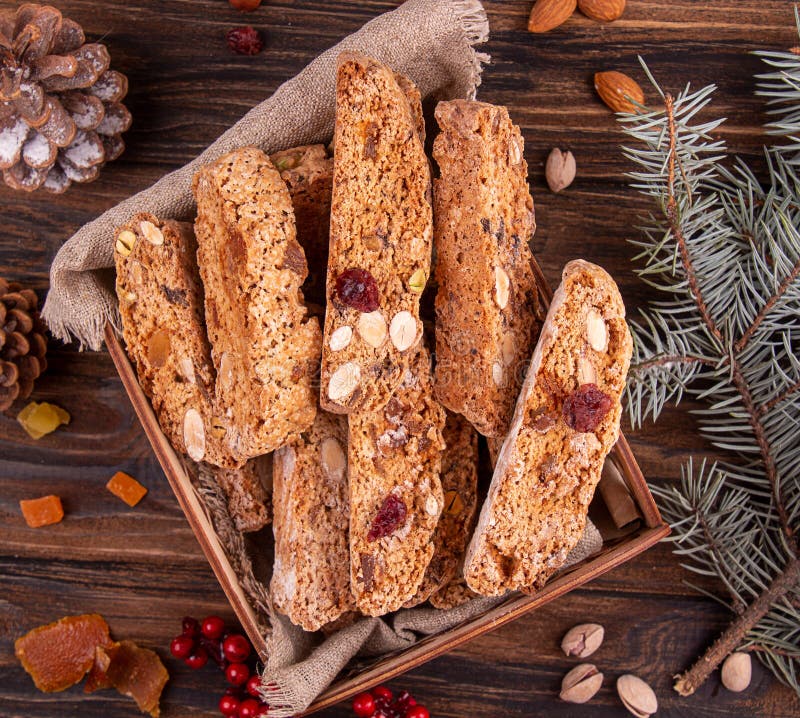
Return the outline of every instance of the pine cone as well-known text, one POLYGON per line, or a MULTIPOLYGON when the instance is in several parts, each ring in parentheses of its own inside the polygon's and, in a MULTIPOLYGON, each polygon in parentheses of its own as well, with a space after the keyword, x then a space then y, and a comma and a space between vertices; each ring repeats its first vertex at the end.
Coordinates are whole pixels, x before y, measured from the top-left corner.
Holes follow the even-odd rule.
POLYGON ((0 411, 6 411, 17 398, 24 399, 31 395, 35 379, 46 369, 46 361, 45 357, 47 346, 44 327, 37 310, 38 300, 34 290, 24 289, 18 283, 10 283, 0 277, 0 411))
POLYGON ((84 32, 77 23, 62 16, 58 10, 48 5, 24 4, 17 9, 0 12, 0 165, 5 183, 15 189, 32 191, 42 187, 54 193, 64 192, 72 182, 87 182, 96 178, 103 164, 117 158, 125 148, 120 135, 130 127, 131 115, 121 102, 127 92, 127 79, 123 74, 109 69, 110 57, 105 45, 95 43, 85 44, 84 32))

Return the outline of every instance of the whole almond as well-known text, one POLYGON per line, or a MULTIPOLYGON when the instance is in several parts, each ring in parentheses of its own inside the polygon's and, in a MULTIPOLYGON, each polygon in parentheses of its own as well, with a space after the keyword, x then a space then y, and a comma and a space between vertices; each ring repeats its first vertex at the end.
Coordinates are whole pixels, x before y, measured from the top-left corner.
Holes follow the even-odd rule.
POLYGON ((752 674, 752 663, 749 653, 741 652, 733 652, 725 660, 722 666, 721 673, 721 680, 724 686, 729 690, 733 692, 740 692, 746 689, 750 685, 752 674))
POLYGON ((548 156, 545 168, 545 172, 546 180, 551 191, 556 193, 568 187, 572 182, 576 175, 576 163, 573 154, 569 151, 563 152, 558 148, 554 148, 548 156))
POLYGON ((615 71, 597 72, 594 77, 594 83, 596 91, 605 104, 615 112, 637 113, 638 109, 634 102, 644 105, 644 94, 640 86, 631 78, 623 73, 615 71))
POLYGON ((617 679, 617 693, 628 711, 638 718, 646 718, 656 712, 658 708, 657 698, 651 687, 639 677, 631 674, 626 674, 617 679))
POLYGON ((626 4, 626 0, 578 0, 577 4, 582 13, 592 19, 603 22, 608 22, 616 20, 623 14, 626 4))
POLYGON ((577 0, 536 0, 531 12, 528 23, 528 31, 535 33, 544 33, 557 27, 566 21, 574 12, 577 6, 577 0))
POLYGON ((603 681, 603 674, 599 672, 596 666, 592 664, 580 664, 568 672, 562 680, 562 688, 559 696, 563 701, 580 704, 589 701, 599 690, 603 681))

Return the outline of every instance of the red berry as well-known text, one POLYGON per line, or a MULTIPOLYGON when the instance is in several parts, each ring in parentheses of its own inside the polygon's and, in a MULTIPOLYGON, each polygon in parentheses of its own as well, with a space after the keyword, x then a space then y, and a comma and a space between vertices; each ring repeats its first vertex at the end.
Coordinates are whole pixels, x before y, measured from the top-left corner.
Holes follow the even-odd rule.
POLYGON ((241 11, 245 12, 249 12, 254 10, 258 8, 263 0, 229 0, 230 5, 234 8, 241 11))
POLYGON ((251 652, 251 648, 247 639, 242 634, 232 634, 224 639, 222 648, 225 658, 232 663, 240 663, 245 661, 249 656, 251 652))
POLYGON ((206 638, 214 640, 220 638, 224 632, 225 626, 224 620, 217 616, 209 616, 204 618, 201 625, 201 632, 206 638))
POLYGON ((371 693, 374 698, 379 699, 383 699, 389 703, 393 698, 393 692, 385 686, 381 685, 372 689, 371 693))
POLYGON ((358 310, 366 313, 376 311, 379 307, 379 295, 376 281, 369 271, 359 268, 348 268, 337 276, 335 285, 336 294, 341 302, 358 310))
POLYGON ((230 663, 226 669, 226 678, 231 685, 238 686, 244 685, 250 677, 250 671, 247 665, 243 663, 230 663))
POLYGON ((261 697, 259 690, 261 686, 261 678, 256 674, 252 674, 248 679, 245 686, 246 692, 251 696, 257 698, 261 697))
POLYGON ((187 616, 183 618, 182 625, 182 634, 186 636, 195 637, 200 635, 200 627, 198 622, 196 619, 187 616))
MULTIPOLYGON (((367 535, 367 540, 371 542, 390 535, 405 523, 407 515, 407 508, 405 502, 400 498, 394 494, 389 494, 384 500, 378 512, 373 520, 367 535)), ((380 686, 372 691, 375 696, 378 689, 382 689, 388 693, 388 700, 391 700, 392 694, 390 689, 380 686)))
POLYGON ((375 710, 375 701, 372 694, 365 692, 355 696, 352 703, 352 708, 355 714, 360 718, 370 718, 375 710))
POLYGON ((594 384, 590 383, 582 385, 568 396, 564 402, 562 410, 563 419, 568 426, 580 433, 593 432, 609 412, 613 403, 612 399, 594 384))
POLYGON ((219 703, 219 711, 225 716, 236 716, 240 707, 240 701, 238 697, 230 695, 223 695, 219 703))
POLYGON ((253 698, 244 699, 239 706, 238 714, 238 718, 256 718, 260 715, 262 715, 263 706, 259 701, 253 698))
POLYGON ((201 646, 197 646, 191 655, 184 659, 187 666, 193 669, 199 669, 206 665, 208 658, 208 652, 201 646))
POLYGON ((423 706, 419 705, 415 705, 407 710, 405 714, 405 718, 430 718, 429 711, 423 706))
POLYGON ((395 707, 402 709, 406 709, 409 707, 416 705, 416 701, 407 690, 403 690, 397 697, 395 701, 395 707))
POLYGON ((184 659, 191 655, 194 648, 194 641, 190 636, 182 635, 173 639, 170 644, 170 652, 175 658, 184 659))
POLYGON ((226 37, 229 48, 238 54, 247 55, 257 55, 263 48, 263 41, 258 31, 250 26, 243 26, 231 30, 227 33, 226 37))

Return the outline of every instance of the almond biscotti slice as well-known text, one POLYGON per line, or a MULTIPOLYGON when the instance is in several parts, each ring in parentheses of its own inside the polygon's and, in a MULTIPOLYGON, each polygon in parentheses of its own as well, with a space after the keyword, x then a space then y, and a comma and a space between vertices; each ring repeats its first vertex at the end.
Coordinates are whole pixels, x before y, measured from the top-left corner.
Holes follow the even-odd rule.
POLYGON ((420 344, 400 386, 385 407, 375 412, 358 412, 349 415, 348 467, 350 494, 350 549, 351 587, 359 610, 368 615, 381 615, 400 608, 417 593, 434 551, 433 537, 443 506, 443 496, 440 476, 445 412, 433 397, 429 352, 420 344))
POLYGON ((198 211, 195 227, 198 244, 198 263, 205 290, 205 312, 213 360, 217 373, 216 398, 229 420, 228 442, 235 451, 247 457, 261 456, 281 446, 312 424, 317 405, 313 384, 318 366, 321 336, 317 319, 308 317, 300 287, 307 273, 303 249, 298 245, 290 195, 277 169, 261 150, 245 146, 198 170, 192 183, 198 211))
POLYGON ((441 172, 434 184, 436 267, 436 353, 435 388, 437 399, 452 412, 464 414, 480 433, 492 438, 506 434, 513 410, 538 333, 538 292, 531 266, 532 257, 529 245, 535 227, 533 205, 527 182, 527 165, 523 157, 523 141, 518 127, 512 123, 505 108, 475 101, 457 100, 438 103, 434 114, 441 129, 432 150, 441 172))
POLYGON ((313 312, 312 307, 320 307, 319 315, 324 317, 325 296, 333 167, 333 159, 322 144, 291 148, 274 153, 270 157, 289 190, 295 217, 297 240, 303 249, 308 267, 308 276, 303 285, 303 292, 309 310, 313 312))
POLYGON ((349 504, 346 455, 347 431, 346 418, 319 410, 312 427, 294 440, 274 453, 273 481, 275 560, 270 586, 275 607, 294 623, 309 631, 315 631, 355 608, 346 567, 349 562, 348 526, 349 522, 349 504))
POLYGON ((175 449, 197 461, 204 461, 217 466, 234 467, 243 464, 246 458, 230 448, 225 442, 226 418, 214 411, 214 373, 203 318, 203 291, 198 274, 195 237, 190 224, 170 220, 162 221, 150 214, 137 215, 117 229, 115 242, 116 286, 127 354, 134 364, 140 385, 150 401, 163 432, 175 449))
POLYGON ((252 459, 239 468, 214 468, 213 477, 224 493, 229 513, 236 529, 242 532, 256 532, 272 521, 272 502, 270 493, 266 487, 272 485, 272 454, 252 459))
POLYGON ((433 537, 434 553, 425 573, 423 581, 413 598, 406 603, 404 607, 412 607, 423 602, 455 579, 463 560, 465 550, 476 520, 478 471, 478 437, 474 429, 463 416, 448 413, 443 431, 445 449, 442 455, 441 480, 444 499, 444 507, 433 537))
POLYGON ((588 510, 605 458, 618 438, 622 396, 633 344, 625 319, 625 308, 615 282, 602 268, 579 259, 566 264, 560 285, 553 298, 514 413, 510 430, 501 448, 487 498, 465 557, 464 576, 469 587, 482 595, 499 595, 509 589, 536 591, 560 567, 583 534, 588 510))
POLYGON ((338 413, 376 411, 384 406, 402 381, 422 334, 418 303, 429 272, 431 255, 432 215, 429 199, 430 171, 418 128, 418 102, 404 91, 391 69, 368 57, 352 53, 341 54, 337 73, 334 171, 327 280, 327 306, 322 358, 320 401, 323 408, 338 413))

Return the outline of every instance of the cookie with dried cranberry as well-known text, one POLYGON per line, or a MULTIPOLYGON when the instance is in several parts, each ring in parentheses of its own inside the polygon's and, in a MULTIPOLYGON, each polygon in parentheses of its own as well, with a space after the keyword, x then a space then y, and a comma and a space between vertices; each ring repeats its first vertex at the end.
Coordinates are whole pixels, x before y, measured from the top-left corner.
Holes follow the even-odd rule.
POLYGON ((563 563, 584 532, 589 504, 600 479, 603 463, 618 437, 622 397, 633 345, 625 318, 625 308, 615 282, 602 268, 578 259, 567 264, 551 304, 514 412, 510 431, 499 452, 489 491, 465 557, 464 577, 469 588, 483 595, 499 595, 509 590, 537 591, 563 563))
POLYGON ((116 230, 115 241, 116 288, 127 353, 136 370, 139 383, 149 399, 163 432, 175 449, 195 460, 223 467, 237 467, 247 459, 226 444, 225 438, 227 418, 215 410, 214 397, 215 374, 203 317, 203 290, 199 278, 196 256, 196 243, 191 224, 170 220, 162 221, 153 215, 142 212, 116 230))
POLYGON ((322 356, 320 403, 324 409, 338 413, 377 411, 386 404, 401 382, 423 333, 418 307, 430 267, 432 240, 432 212, 429 199, 430 171, 420 134, 419 101, 410 94, 410 80, 399 81, 390 68, 362 54, 342 53, 337 71, 334 167, 327 280, 327 304, 322 356))
POLYGON ((355 609, 347 568, 349 561, 348 525, 350 516, 347 471, 347 421, 345 417, 319 410, 312 426, 299 437, 274 453, 273 476, 275 558, 270 587, 275 608, 307 631, 315 631, 338 620, 355 609))
POLYGON ((400 608, 417 593, 434 552, 433 536, 443 507, 443 495, 440 474, 444 445, 442 433, 445 422, 445 411, 433 398, 429 351, 420 345, 395 394, 384 407, 374 412, 358 412, 349 415, 348 465, 350 492, 350 548, 351 588, 359 610, 366 615, 381 615, 400 608))
POLYGON ((448 413, 443 431, 445 449, 442 455, 441 480, 444 499, 444 507, 433 538, 434 554, 428 566, 422 583, 413 598, 406 603, 405 607, 415 606, 432 597, 459 576, 465 550, 476 521, 478 477, 478 435, 469 422, 461 415, 448 413))
POLYGON ((248 458, 264 455, 293 439, 313 423, 317 407, 315 386, 321 339, 318 319, 309 316, 300 287, 308 273, 303 248, 298 244, 290 194, 277 169, 263 152, 253 147, 245 147, 230 153, 201 168, 194 177, 193 190, 197 205, 195 228, 198 245, 198 264, 205 291, 205 317, 216 373, 216 400, 228 419, 226 439, 232 450, 248 458))
POLYGON ((435 389, 438 400, 451 411, 463 414, 481 434, 490 437, 505 436, 539 329, 537 288, 529 244, 535 228, 533 202, 527 183, 527 165, 523 156, 523 138, 505 108, 475 101, 455 100, 437 104, 435 116, 441 130, 434 143, 433 152, 441 173, 434 183, 434 241, 436 248, 436 354, 435 389))

